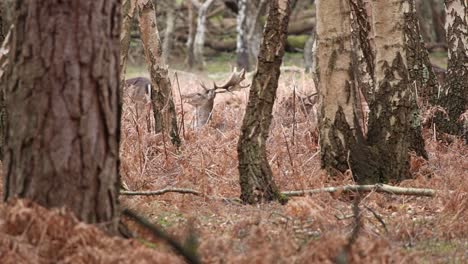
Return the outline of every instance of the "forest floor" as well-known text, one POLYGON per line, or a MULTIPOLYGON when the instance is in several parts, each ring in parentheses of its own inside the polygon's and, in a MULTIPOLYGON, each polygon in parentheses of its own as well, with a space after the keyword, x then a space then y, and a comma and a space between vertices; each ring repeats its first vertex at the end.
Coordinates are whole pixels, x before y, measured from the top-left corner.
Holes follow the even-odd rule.
MULTIPOLYGON (((171 193, 158 196, 121 196, 121 206, 132 209, 164 229, 180 241, 190 241, 196 238, 197 252, 204 263, 333 263, 346 245, 355 225, 353 195, 342 193, 334 194, 322 193, 311 196, 292 198, 285 206, 275 203, 254 206, 241 204, 235 200, 240 194, 238 177, 236 148, 248 91, 241 91, 217 97, 211 123, 198 130, 190 129, 193 109, 184 103, 184 131, 181 149, 176 149, 165 137, 148 132, 142 109, 136 109, 128 97, 124 105, 121 148, 121 175, 130 190, 157 190, 168 187, 190 188, 204 193, 202 197, 186 194, 171 193)), ((351 245, 350 263, 466 263, 468 259, 468 156, 468 148, 459 140, 447 143, 434 140, 431 130, 425 130, 426 146, 429 153, 429 162, 413 156, 411 160, 411 170, 413 177, 398 184, 403 187, 431 188, 437 190, 435 197, 399 196, 372 192, 364 195, 359 205, 361 227, 355 243, 351 245)), ((180 259, 163 243, 128 220, 124 221, 138 239, 127 240, 108 237, 94 227, 79 223, 62 210, 48 210, 20 201, 0 205, 0 258, 3 263, 45 263, 61 261, 65 263, 183 263, 180 259)), ((268 155, 275 181, 282 191, 312 189, 328 186, 340 186, 354 183, 349 172, 331 179, 320 168, 320 156, 315 121, 301 110, 301 104, 290 99, 294 89, 299 94, 309 94, 314 91, 311 79, 301 73, 289 72, 281 75, 277 103, 274 109, 274 118, 268 142, 268 155)), ((203 77, 188 73, 178 72, 181 94, 198 90, 198 79, 214 78, 218 81, 228 74, 213 74, 203 77)), ((178 91, 176 87, 175 99, 180 119, 182 109, 178 91)))

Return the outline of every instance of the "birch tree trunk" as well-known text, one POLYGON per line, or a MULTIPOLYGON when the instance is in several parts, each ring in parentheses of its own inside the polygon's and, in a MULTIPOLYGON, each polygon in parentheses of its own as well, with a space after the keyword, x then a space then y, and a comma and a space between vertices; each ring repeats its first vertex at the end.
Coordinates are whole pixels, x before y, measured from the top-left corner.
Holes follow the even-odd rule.
POLYGON ((170 80, 168 76, 168 70, 161 58, 162 54, 160 40, 156 20, 155 9, 151 0, 138 0, 137 4, 140 33, 145 51, 145 55, 152 83, 152 89, 151 98, 155 121, 155 128, 156 132, 168 133, 174 145, 180 146, 180 138, 178 133, 175 106, 172 95, 172 88, 170 80))
POLYGON ((206 0, 204 3, 199 5, 198 8, 197 26, 194 41, 194 59, 195 63, 200 70, 204 69, 205 64, 203 52, 205 42, 206 24, 207 16, 207 12, 209 8, 214 1, 215 0, 206 0))
POLYGON ((382 181, 393 180, 402 180, 409 177, 409 157, 408 152, 410 144, 408 134, 410 130, 411 117, 411 103, 414 98, 414 93, 410 86, 405 47, 404 14, 406 7, 405 0, 373 0, 372 4, 373 20, 375 35, 376 56, 375 73, 375 99, 370 105, 368 143, 376 149, 382 161, 380 170, 382 181))
POLYGON ((287 29, 291 10, 289 0, 271 0, 269 3, 269 11, 259 55, 258 60, 258 67, 253 79, 252 86, 250 91, 249 100, 244 118, 237 149, 239 162, 239 169, 241 192, 241 198, 244 203, 254 204, 269 201, 276 200, 282 202, 287 202, 281 195, 276 185, 273 180, 272 173, 266 154, 266 143, 269 133, 270 126, 272 118, 272 110, 276 95, 280 70, 286 42, 287 34, 287 29))
POLYGON ((349 0, 330 0, 325 3, 317 0, 317 52, 319 83, 319 91, 321 99, 321 113, 319 121, 321 160, 322 168, 326 169, 333 176, 337 171, 344 172, 350 168, 348 158, 351 145, 356 143, 356 132, 360 133, 360 129, 357 123, 355 95, 356 88, 354 84, 352 65, 352 51, 350 13, 350 7, 349 0))
POLYGON ((440 98, 440 105, 446 109, 448 114, 448 120, 440 116, 437 118, 438 128, 443 132, 455 135, 463 135, 463 123, 458 121, 462 113, 466 111, 468 107, 468 29, 467 25, 468 21, 468 9, 466 0, 445 0, 446 10, 446 29, 448 48, 448 63, 446 79, 440 98))
POLYGON ((262 39, 263 23, 260 17, 266 12, 267 4, 267 0, 262 0, 258 1, 248 1, 247 5, 248 12, 247 21, 248 29, 248 47, 249 61, 250 65, 257 65, 257 59, 259 52, 261 40, 262 39))
POLYGON ((65 1, 60 2, 18 1, 13 5, 16 13, 14 35, 9 56, 10 63, 3 86, 6 90, 6 105, 8 113, 8 129, 4 171, 4 199, 8 200, 17 197, 30 199, 46 207, 66 207, 72 210, 80 220, 90 223, 97 223, 110 232, 117 233, 118 215, 118 188, 119 130, 119 48, 120 22, 120 2, 115 0, 65 1))
POLYGON ((248 47, 247 16, 248 11, 247 10, 248 5, 247 4, 247 0, 238 0, 237 28, 237 43, 236 47, 237 59, 237 64, 238 68, 243 69, 250 72, 250 65, 249 60, 248 47))

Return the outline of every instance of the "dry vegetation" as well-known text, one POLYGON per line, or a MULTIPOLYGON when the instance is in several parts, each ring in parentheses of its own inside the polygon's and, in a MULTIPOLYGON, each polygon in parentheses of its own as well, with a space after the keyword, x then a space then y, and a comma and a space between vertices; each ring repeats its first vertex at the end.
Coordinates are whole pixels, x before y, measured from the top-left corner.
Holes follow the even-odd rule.
MULTIPOLYGON (((165 137, 147 132, 145 123, 130 102, 125 103, 121 150, 121 170, 123 179, 131 190, 155 190, 170 186, 196 189, 204 193, 204 197, 179 194, 167 194, 152 197, 130 196, 121 197, 122 206, 135 210, 166 230, 180 241, 197 239, 198 252, 204 263, 332 263, 346 243, 354 225, 353 196, 341 194, 324 194, 291 199, 287 205, 267 204, 256 206, 242 205, 234 200, 239 194, 236 146, 247 94, 246 91, 217 98, 212 123, 197 131, 190 129, 191 109, 185 104, 185 133, 182 149, 176 150, 165 137)), ((465 263, 468 259, 468 228, 465 222, 468 217, 468 148, 458 140, 449 145, 434 141, 427 130, 425 136, 430 158, 429 162, 416 158, 411 159, 414 179, 403 181, 400 185, 438 189, 436 197, 397 196, 375 193, 365 194, 360 205, 362 227, 357 241, 352 247, 352 263, 465 263)), ((62 210, 51 211, 20 201, 0 207, 0 257, 3 263, 46 263, 53 262, 76 263, 172 263, 182 262, 165 245, 127 220, 127 225, 140 238, 133 241, 107 237, 94 227, 79 223, 71 216, 62 210)), ((299 74, 287 73, 280 78, 279 102, 276 106, 269 144, 269 155, 276 182, 282 190, 297 190, 349 184, 353 182, 349 174, 331 180, 320 168, 317 135, 314 126, 300 110, 300 102, 296 102, 296 115, 288 99, 295 84, 298 91, 312 91, 314 87, 306 87, 312 82, 299 74)), ((179 74, 182 94, 198 88, 196 77, 189 74, 179 74)), ((176 103, 181 114, 179 98, 176 91, 176 103)))

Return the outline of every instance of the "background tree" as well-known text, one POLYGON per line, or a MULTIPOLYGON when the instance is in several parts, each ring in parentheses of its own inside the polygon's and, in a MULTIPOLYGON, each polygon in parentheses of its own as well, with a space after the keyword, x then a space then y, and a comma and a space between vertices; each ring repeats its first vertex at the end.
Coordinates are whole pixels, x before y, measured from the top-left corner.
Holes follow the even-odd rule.
POLYGON ((272 110, 276 95, 282 60, 284 54, 290 11, 290 0, 273 0, 269 2, 269 10, 258 59, 257 70, 253 78, 249 99, 244 117, 237 149, 238 152, 241 193, 241 198, 244 203, 254 204, 259 202, 277 200, 284 202, 276 185, 273 180, 272 173, 266 154, 266 141, 268 137, 272 116, 272 110))
POLYGON ((356 133, 361 133, 356 114, 356 98, 352 64, 353 56, 351 36, 351 13, 349 0, 330 0, 325 3, 317 0, 317 53, 319 84, 318 88, 321 99, 321 112, 319 124, 322 167, 326 169, 330 174, 335 174, 337 170, 344 173, 348 168, 351 145, 356 144, 356 133))
POLYGON ((120 83, 121 95, 123 99, 123 90, 125 83, 126 72, 128 53, 131 40, 131 28, 135 13, 136 7, 136 0, 122 0, 122 7, 121 11, 122 23, 120 39, 120 83))
POLYGON ((237 45, 236 49, 237 57, 237 66, 242 69, 242 68, 249 72, 250 68, 248 48, 248 32, 247 21, 248 5, 246 0, 239 0, 238 3, 237 26, 237 45))
POLYGON ((405 49, 404 16, 405 0, 374 0, 372 3, 373 21, 375 33, 376 58, 375 71, 375 99, 370 105, 368 142, 377 152, 382 161, 380 170, 382 181, 390 180, 401 180, 409 176, 409 157, 408 152, 410 144, 408 134, 410 130, 411 117, 411 101, 415 99, 410 84, 405 49))
POLYGON ((172 95, 172 88, 170 80, 168 76, 168 71, 164 61, 161 60, 162 56, 161 44, 157 27, 157 23, 155 9, 151 0, 138 0, 137 4, 138 16, 141 37, 144 47, 148 70, 150 74, 152 82, 152 88, 151 99, 153 106, 156 132, 166 132, 170 135, 172 143, 176 145, 180 145, 180 140, 177 127, 177 120, 174 102, 172 95))
POLYGON ((197 9, 198 9, 197 24, 193 47, 194 49, 194 61, 197 66, 200 70, 204 68, 205 63, 204 58, 203 51, 205 43, 206 24, 207 16, 207 12, 209 8, 214 1, 215 0, 207 0, 201 4, 198 0, 192 0, 192 2, 197 9))
POLYGON ((445 0, 446 10, 446 23, 445 27, 447 36, 448 50, 448 64, 446 77, 446 81, 442 89, 440 97, 440 105, 446 109, 449 117, 445 118, 440 115, 437 119, 438 128, 443 132, 455 135, 463 135, 463 123, 458 121, 460 117, 468 108, 468 28, 467 24, 468 18, 468 13, 467 2, 464 0, 445 0))
POLYGON ((4 199, 8 200, 17 197, 30 199, 46 207, 69 207, 80 220, 90 223, 99 223, 111 232, 116 231, 118 214, 119 108, 119 58, 120 2, 115 0, 107 1, 98 0, 94 1, 73 1, 53 2, 15 1, 14 36, 9 57, 11 63, 6 73, 6 80, 3 84, 6 94, 6 105, 8 113, 8 129, 4 171, 4 199))

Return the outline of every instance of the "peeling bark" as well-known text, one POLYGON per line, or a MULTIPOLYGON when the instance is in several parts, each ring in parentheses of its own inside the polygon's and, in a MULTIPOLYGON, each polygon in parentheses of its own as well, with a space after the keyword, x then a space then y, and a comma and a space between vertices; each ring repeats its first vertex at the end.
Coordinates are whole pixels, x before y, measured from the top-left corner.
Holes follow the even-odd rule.
POLYGON ((250 91, 249 100, 244 118, 237 149, 239 162, 239 169, 241 192, 241 198, 244 203, 254 204, 274 200, 282 202, 287 202, 281 195, 278 188, 273 180, 271 168, 268 163, 266 152, 266 143, 269 133, 272 117, 272 110, 275 99, 282 60, 284 52, 287 35, 287 28, 291 10, 289 0, 271 0, 269 3, 269 12, 260 49, 258 60, 258 67, 253 79, 252 86, 250 91))
POLYGON ((440 97, 440 105, 446 109, 448 114, 448 120, 440 115, 436 120, 438 129, 443 132, 455 135, 463 135, 463 123, 458 121, 460 117, 468 108, 468 17, 468 3, 464 0, 445 0, 446 10, 446 29, 448 48, 448 64, 446 77, 446 81, 443 87, 440 97))
POLYGON ((5 155, 4 194, 5 201, 17 197, 30 199, 45 207, 69 207, 79 219, 88 223, 96 223, 113 234, 117 232, 118 212, 119 108, 119 48, 120 22, 120 1, 64 1, 60 2, 16 1, 14 8, 16 13, 14 34, 9 59, 12 63, 8 68, 4 85, 9 123, 5 155))
POLYGON ((350 11, 349 0, 330 0, 325 4, 320 1, 317 2, 317 47, 319 83, 319 91, 321 99, 321 115, 319 123, 322 168, 326 169, 333 176, 337 171, 344 172, 349 169, 348 163, 349 150, 356 141, 355 132, 360 133, 359 125, 355 123, 357 119, 356 112, 356 99, 352 65, 352 49, 350 11))
POLYGON ((168 76, 168 70, 161 58, 162 54, 160 40, 156 22, 155 10, 153 4, 150 0, 138 0, 137 6, 139 26, 149 73, 151 77, 152 85, 151 99, 153 107, 155 122, 155 131, 168 133, 174 145, 180 146, 180 138, 178 133, 175 106, 172 95, 172 88, 170 80, 168 76))
POLYGON ((370 105, 368 142, 381 159, 379 172, 382 182, 390 180, 402 180, 409 177, 409 157, 408 152, 410 144, 408 134, 410 130, 412 105, 414 94, 411 88, 407 65, 405 46, 404 19, 404 12, 408 7, 403 0, 374 0, 372 3, 373 19, 375 34, 376 58, 375 71, 375 99, 370 105))

